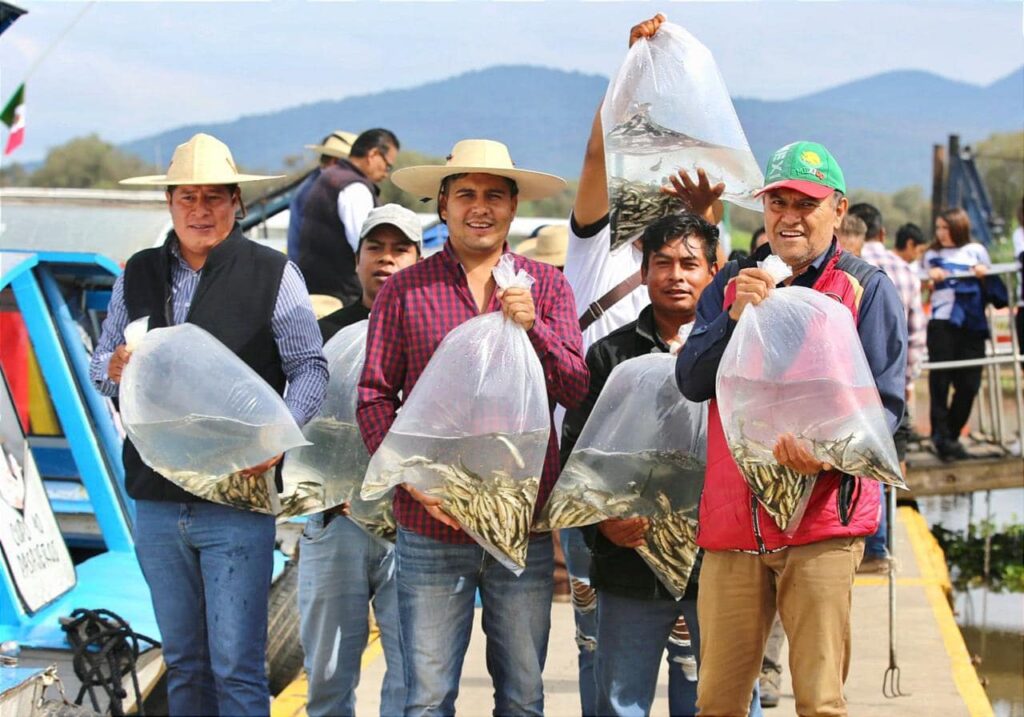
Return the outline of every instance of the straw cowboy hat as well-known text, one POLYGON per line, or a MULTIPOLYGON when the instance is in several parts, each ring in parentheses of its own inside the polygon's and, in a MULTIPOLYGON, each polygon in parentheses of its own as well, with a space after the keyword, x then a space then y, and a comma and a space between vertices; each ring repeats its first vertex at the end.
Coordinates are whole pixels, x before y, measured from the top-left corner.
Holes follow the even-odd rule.
POLYGON ((568 226, 546 225, 539 228, 532 237, 525 240, 518 245, 515 251, 519 254, 532 259, 559 267, 564 267, 566 260, 568 241, 568 226))
POLYGON ((322 144, 310 144, 304 145, 305 148, 312 150, 321 155, 344 159, 348 158, 353 144, 357 138, 356 134, 339 130, 336 130, 327 137, 322 144))
POLYGON ((173 155, 167 173, 163 175, 152 175, 128 178, 118 182, 124 185, 163 186, 180 185, 231 185, 279 178, 284 175, 256 175, 239 173, 228 147, 221 141, 209 135, 201 133, 195 135, 185 143, 178 145, 173 155))
POLYGON ((497 141, 482 139, 460 140, 453 148, 445 165, 423 165, 404 168, 394 172, 390 178, 396 186, 418 197, 436 199, 442 180, 447 176, 466 173, 483 173, 506 177, 515 181, 519 190, 519 198, 523 200, 541 199, 556 194, 565 188, 566 182, 559 177, 546 173, 516 168, 505 145, 497 141))

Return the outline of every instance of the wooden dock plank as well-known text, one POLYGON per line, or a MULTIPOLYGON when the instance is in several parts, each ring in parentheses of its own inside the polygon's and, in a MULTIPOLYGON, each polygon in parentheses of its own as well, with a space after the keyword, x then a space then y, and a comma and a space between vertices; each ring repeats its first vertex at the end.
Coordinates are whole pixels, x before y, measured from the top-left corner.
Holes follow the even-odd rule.
POLYGON ((915 496, 952 494, 1008 488, 1024 488, 1024 458, 1017 456, 990 457, 945 463, 930 453, 918 452, 908 456, 908 466, 907 485, 915 496))

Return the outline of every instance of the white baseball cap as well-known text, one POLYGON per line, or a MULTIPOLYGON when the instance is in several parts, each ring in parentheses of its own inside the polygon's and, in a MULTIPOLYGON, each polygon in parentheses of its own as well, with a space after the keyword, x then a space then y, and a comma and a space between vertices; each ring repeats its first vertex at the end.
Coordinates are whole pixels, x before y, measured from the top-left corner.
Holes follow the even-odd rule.
POLYGON ((422 250, 423 241, 421 224, 417 214, 397 204, 391 203, 372 209, 363 224, 360 234, 360 240, 365 239, 372 230, 381 225, 390 225, 396 228, 412 242, 422 250))

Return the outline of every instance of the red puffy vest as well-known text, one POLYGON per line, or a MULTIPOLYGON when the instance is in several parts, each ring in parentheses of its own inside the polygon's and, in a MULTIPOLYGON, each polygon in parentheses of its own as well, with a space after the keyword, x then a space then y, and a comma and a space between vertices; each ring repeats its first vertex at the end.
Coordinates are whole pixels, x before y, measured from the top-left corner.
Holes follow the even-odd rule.
MULTIPOLYGON (((709 401, 707 460, 705 484, 700 504, 698 544, 708 550, 737 550, 767 552, 787 546, 803 545, 832 538, 866 536, 874 533, 879 523, 881 506, 879 492, 874 481, 830 471, 819 475, 802 521, 793 536, 786 536, 750 491, 729 450, 719 414, 716 399, 709 401)), ((823 268, 812 288, 838 300, 849 309, 856 323, 858 319, 858 308, 863 289, 861 281, 842 267, 851 257, 837 250, 823 268)), ((728 310, 735 298, 735 278, 727 284, 723 309, 728 310)))

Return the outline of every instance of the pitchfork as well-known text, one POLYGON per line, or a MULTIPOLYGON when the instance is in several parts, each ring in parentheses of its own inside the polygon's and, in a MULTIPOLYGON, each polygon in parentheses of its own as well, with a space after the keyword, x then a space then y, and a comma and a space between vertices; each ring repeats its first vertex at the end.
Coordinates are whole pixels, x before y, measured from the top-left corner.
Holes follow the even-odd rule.
POLYGON ((895 636, 895 582, 894 523, 896 519, 896 496, 894 487, 888 486, 884 489, 888 505, 888 515, 886 536, 889 555, 888 570, 889 648, 889 665, 883 676, 883 695, 887 698, 895 698, 910 695, 902 691, 900 682, 901 678, 901 672, 897 662, 895 636))

